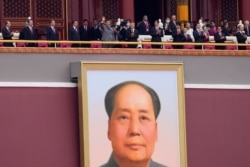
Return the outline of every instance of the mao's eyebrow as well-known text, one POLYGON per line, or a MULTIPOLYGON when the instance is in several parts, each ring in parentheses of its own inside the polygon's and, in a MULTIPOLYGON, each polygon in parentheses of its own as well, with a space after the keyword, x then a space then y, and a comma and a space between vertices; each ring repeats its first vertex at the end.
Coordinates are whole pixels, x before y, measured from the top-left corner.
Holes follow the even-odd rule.
POLYGON ((117 109, 116 110, 116 111, 123 112, 130 112, 130 110, 125 108, 119 108, 117 109))
MULTIPOLYGON (((129 109, 123 108, 119 108, 115 111, 124 112, 130 113, 132 111, 129 109)), ((140 108, 139 113, 143 113, 148 114, 150 111, 146 109, 141 109, 140 108)))
POLYGON ((141 113, 145 113, 148 114, 149 112, 149 110, 142 109, 138 111, 141 113))

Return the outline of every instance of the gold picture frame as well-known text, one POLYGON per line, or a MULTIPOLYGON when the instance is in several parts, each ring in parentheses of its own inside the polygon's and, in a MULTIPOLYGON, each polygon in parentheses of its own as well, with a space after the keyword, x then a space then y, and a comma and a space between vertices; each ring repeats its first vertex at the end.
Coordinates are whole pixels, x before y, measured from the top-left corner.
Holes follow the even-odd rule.
MULTIPOLYGON (((103 132, 103 125, 98 124, 104 120, 105 124, 109 117, 101 115, 105 112, 104 106, 100 100, 104 100, 104 95, 107 90, 116 83, 129 80, 136 80, 147 84, 154 88, 159 95, 160 99, 162 95, 161 103, 166 106, 163 113, 161 122, 175 122, 171 124, 162 125, 161 133, 166 136, 165 131, 171 133, 167 138, 171 138, 171 143, 167 143, 169 139, 165 139, 156 144, 163 143, 164 146, 157 146, 160 149, 164 149, 164 160, 170 158, 164 165, 174 167, 187 167, 186 129, 184 94, 184 65, 183 63, 133 62, 80 62, 71 64, 71 77, 78 80, 79 107, 80 151, 81 167, 89 167, 100 166, 106 162, 101 161, 97 163, 99 156, 101 157, 106 156, 106 161, 108 156, 109 152, 101 150, 112 146, 110 145, 102 144, 102 140, 107 140, 107 132, 103 132), (164 148, 165 145, 172 148, 169 150, 164 148), (166 103, 164 99, 169 99, 166 103), (165 150, 170 151, 165 154, 165 150), (168 97, 164 98, 166 93, 168 97), (170 114, 167 116, 163 115, 165 114, 170 114), (94 136, 99 134, 102 136, 94 136)), ((158 119, 162 116, 160 115, 158 119)))

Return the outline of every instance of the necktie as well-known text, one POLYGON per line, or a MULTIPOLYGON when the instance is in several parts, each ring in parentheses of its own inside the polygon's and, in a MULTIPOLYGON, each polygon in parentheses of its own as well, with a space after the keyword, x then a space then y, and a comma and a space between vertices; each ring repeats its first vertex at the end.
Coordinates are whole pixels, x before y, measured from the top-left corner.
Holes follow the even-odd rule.
POLYGON ((55 34, 55 28, 53 27, 52 29, 55 34))
POLYGON ((30 29, 30 30, 33 35, 33 30, 31 26, 30 29))
POLYGON ((149 26, 148 22, 144 23, 146 24, 146 30, 148 31, 149 30, 149 26))

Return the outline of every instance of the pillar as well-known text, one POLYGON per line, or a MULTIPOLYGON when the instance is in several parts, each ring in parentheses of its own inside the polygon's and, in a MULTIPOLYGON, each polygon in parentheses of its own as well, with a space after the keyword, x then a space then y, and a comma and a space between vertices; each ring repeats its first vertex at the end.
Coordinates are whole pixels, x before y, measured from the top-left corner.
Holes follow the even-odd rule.
POLYGON ((90 21, 95 18, 95 14, 94 11, 95 13, 94 6, 94 1, 90 0, 79 0, 80 15, 79 19, 80 17, 80 22, 81 24, 83 19, 88 19, 90 21))
POLYGON ((250 20, 250 12, 249 8, 250 2, 249 0, 238 0, 239 8, 239 16, 241 20, 250 20))
POLYGON ((189 20, 189 4, 188 0, 177 0, 177 20, 181 22, 184 22, 189 20))
POLYGON ((134 7, 134 0, 120 0, 120 17, 124 19, 129 19, 133 21, 135 20, 134 11, 135 10, 134 7))

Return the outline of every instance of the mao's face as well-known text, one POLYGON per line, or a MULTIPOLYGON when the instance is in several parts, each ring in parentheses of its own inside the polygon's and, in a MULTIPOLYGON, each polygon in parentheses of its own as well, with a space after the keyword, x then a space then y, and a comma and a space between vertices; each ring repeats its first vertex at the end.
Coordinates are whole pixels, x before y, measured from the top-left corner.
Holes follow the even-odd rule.
POLYGON ((108 137, 112 144, 114 154, 115 158, 118 163, 123 161, 136 162, 145 162, 149 161, 154 150, 156 139, 157 141, 157 124, 155 118, 153 107, 152 99, 150 95, 146 90, 139 86, 134 84, 129 85, 125 86, 118 91, 115 97, 114 108, 110 120, 109 119, 108 137))

